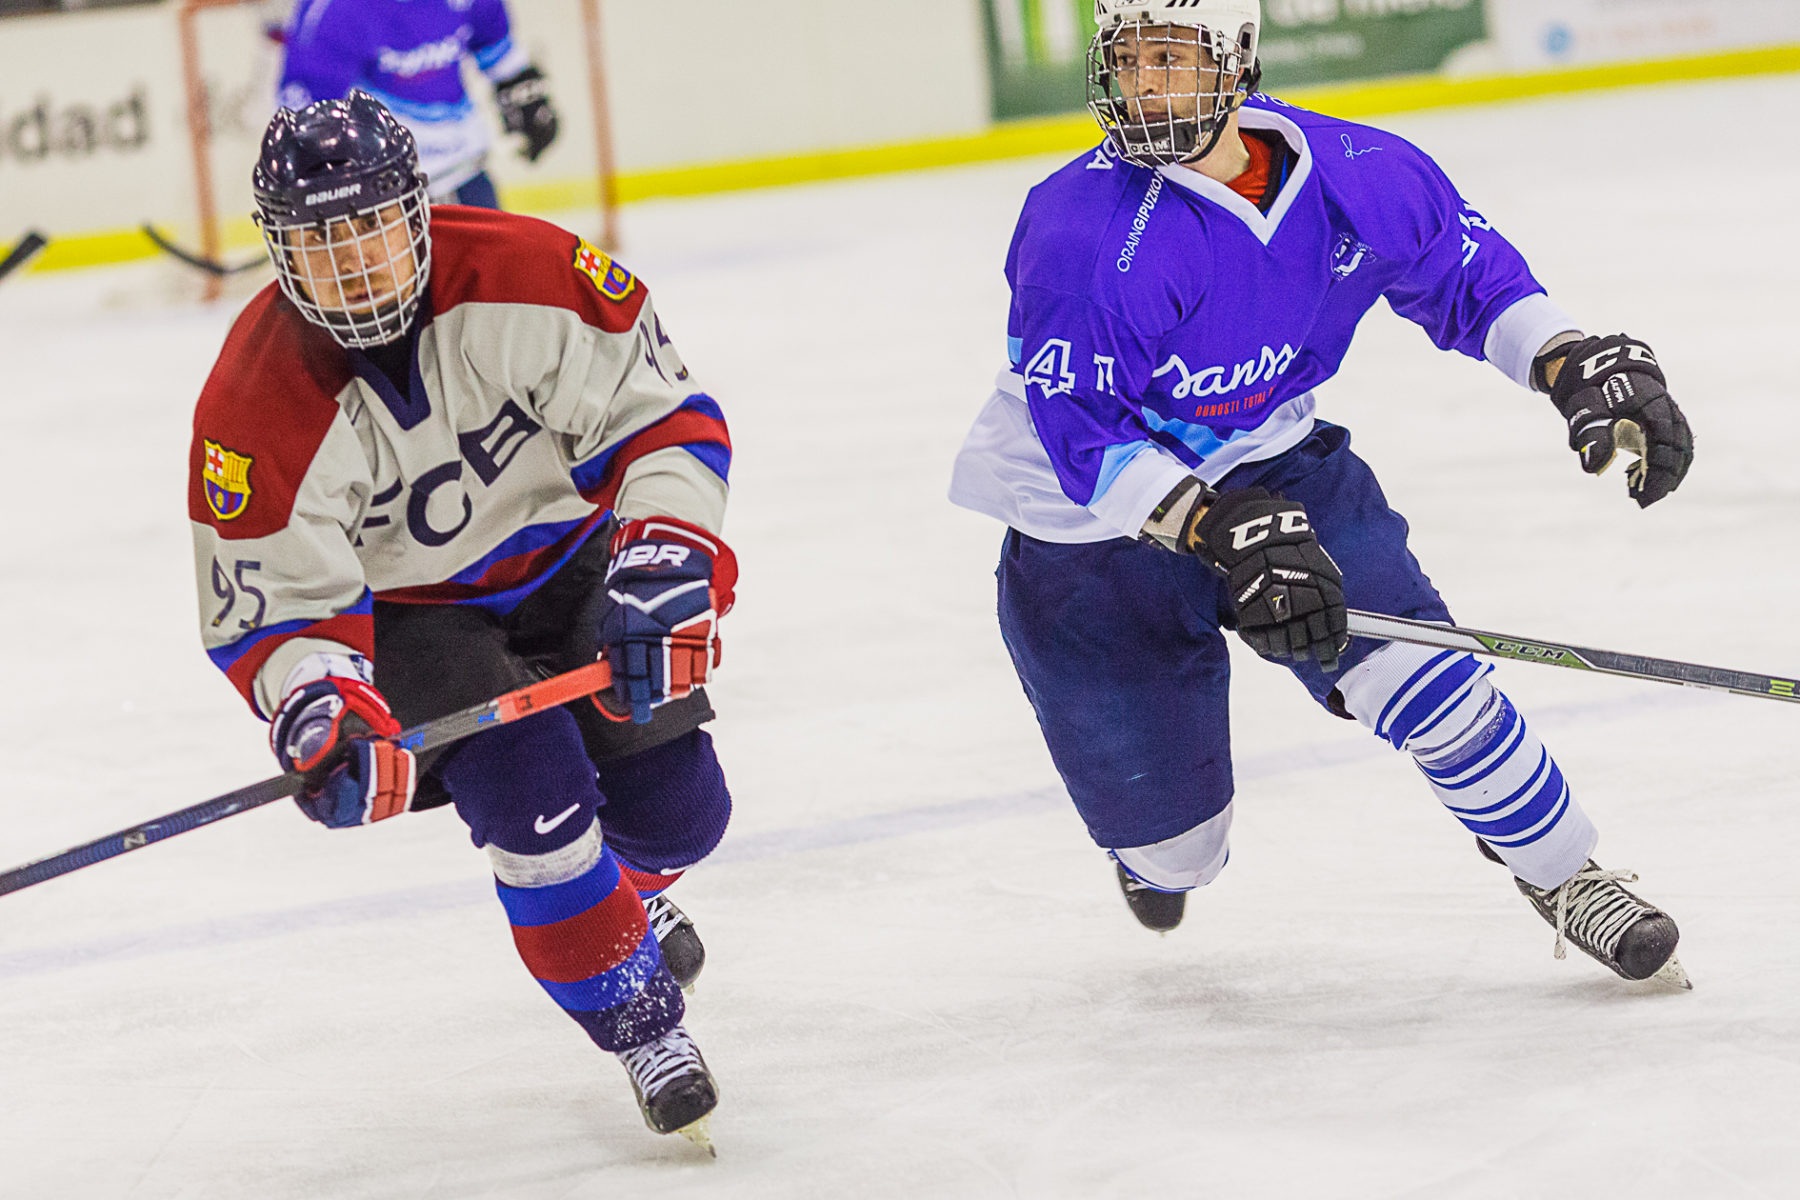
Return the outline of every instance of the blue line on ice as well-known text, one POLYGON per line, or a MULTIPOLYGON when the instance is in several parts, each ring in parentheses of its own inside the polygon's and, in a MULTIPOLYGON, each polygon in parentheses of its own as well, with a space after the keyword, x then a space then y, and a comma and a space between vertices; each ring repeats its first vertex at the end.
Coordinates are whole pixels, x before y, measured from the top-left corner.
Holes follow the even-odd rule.
MULTIPOLYGON (((38 947, 0 955, 0 981, 97 964, 254 941, 294 934, 494 903, 491 882, 482 877, 461 881, 375 893, 282 910, 133 931, 71 944, 38 947)), ((709 867, 771 860, 808 852, 871 844, 1053 810, 1066 802, 1061 787, 1049 787, 830 821, 812 826, 730 837, 706 860, 709 867)), ((1305 750, 1263 753, 1237 762, 1238 780, 1262 780, 1392 756, 1384 744, 1371 740, 1322 744, 1305 750)), ((1535 718, 1552 722, 1577 718, 1614 720, 1642 713, 1717 701, 1713 698, 1661 692, 1616 701, 1533 707, 1535 718)))

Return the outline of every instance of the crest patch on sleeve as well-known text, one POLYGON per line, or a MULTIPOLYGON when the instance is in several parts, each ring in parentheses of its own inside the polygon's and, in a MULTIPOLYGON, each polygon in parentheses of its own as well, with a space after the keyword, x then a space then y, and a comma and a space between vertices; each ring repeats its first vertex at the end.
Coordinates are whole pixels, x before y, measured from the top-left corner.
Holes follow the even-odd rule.
POLYGON ((637 286, 635 276, 605 253, 584 239, 579 239, 573 263, 576 270, 588 277, 603 297, 616 303, 622 302, 630 296, 637 286))
POLYGON ((253 461, 252 457, 236 453, 211 440, 203 440, 204 455, 202 482, 208 509, 221 521, 230 521, 240 516, 246 511, 252 490, 248 477, 253 461))

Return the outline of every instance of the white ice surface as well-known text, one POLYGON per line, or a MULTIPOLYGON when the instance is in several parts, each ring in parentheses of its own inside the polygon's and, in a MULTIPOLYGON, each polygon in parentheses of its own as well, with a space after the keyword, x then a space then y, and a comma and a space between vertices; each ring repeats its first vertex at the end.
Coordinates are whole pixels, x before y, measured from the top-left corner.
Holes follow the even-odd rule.
MULTIPOLYGON (((730 415, 737 447, 730 535, 745 562, 714 727, 738 805, 727 843, 678 889, 711 953, 690 1017, 722 1083, 715 1163, 641 1127, 621 1071, 549 1004, 517 962, 480 855, 447 810, 350 833, 322 831, 282 803, 0 900, 0 1196, 105 1198, 1044 1197, 1770 1197, 1800 1194, 1800 879, 1794 707, 1521 666, 1500 672, 1602 828, 1601 862, 1641 870, 1643 891, 1679 918, 1692 994, 1629 987, 1585 960, 1552 961, 1550 933, 1393 752, 1314 708, 1283 671, 1240 655, 1234 717, 1240 785, 1233 863, 1163 940, 1136 927, 1062 793, 995 631, 991 575, 1000 530, 942 500, 951 457, 1004 352, 1002 256, 1024 189, 1054 165, 1044 160, 631 208, 627 261, 653 284, 671 334, 730 415)), ((1656 345, 1698 434, 1699 464, 1673 500, 1639 513, 1617 479, 1582 476, 1550 406, 1379 310, 1321 405, 1379 471, 1433 577, 1467 624, 1769 672, 1800 671, 1793 611, 1800 433, 1799 167, 1773 133, 1800 115, 1800 77, 1609 94, 1409 117, 1390 124, 1431 149, 1567 307, 1599 331, 1628 330, 1656 345)), ((237 304, 174 303, 168 267, 11 279, 0 290, 0 620, 0 868, 26 861, 269 774, 262 733, 198 649, 182 487, 190 408, 237 304)))

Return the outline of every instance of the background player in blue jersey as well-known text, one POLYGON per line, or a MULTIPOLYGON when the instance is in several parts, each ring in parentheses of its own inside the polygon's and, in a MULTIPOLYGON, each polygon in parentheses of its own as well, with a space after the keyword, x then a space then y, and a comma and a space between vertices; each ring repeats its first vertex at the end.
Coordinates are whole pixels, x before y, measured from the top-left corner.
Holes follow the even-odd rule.
POLYGON ((342 98, 357 86, 381 100, 414 133, 431 200, 499 208, 497 192, 484 168, 489 141, 487 128, 463 85, 462 66, 468 56, 491 82, 506 131, 523 135, 522 155, 533 162, 554 142, 559 126, 542 74, 513 39, 505 0, 299 0, 286 24, 284 63, 279 88, 279 104, 296 111, 318 100, 342 98))
POLYGON ((1592 862, 1597 835, 1550 755, 1478 661, 1466 654, 1347 639, 1346 606, 1441 622, 1451 614, 1407 547, 1407 529, 1340 428, 1314 417, 1314 389, 1336 374, 1360 318, 1381 298, 1446 348, 1492 363, 1516 382, 1550 394, 1585 470, 1597 474, 1626 449, 1629 494, 1644 507, 1675 490, 1692 460, 1692 437, 1649 347, 1624 335, 1592 337, 1545 295, 1522 259, 1421 151, 1388 132, 1315 114, 1257 94, 1257 0, 1096 0, 1098 31, 1089 53, 1090 105, 1108 138, 1031 191, 1008 254, 1010 362, 957 459, 951 499, 1010 525, 998 572, 1001 631, 1056 765, 1094 840, 1112 854, 1131 910, 1153 930, 1177 925, 1187 891, 1210 882, 1226 864, 1233 792, 1229 749, 1225 628, 1289 668, 1319 702, 1413 755, 1432 790, 1558 932, 1557 955, 1568 940, 1625 978, 1682 982, 1675 923, 1592 862))

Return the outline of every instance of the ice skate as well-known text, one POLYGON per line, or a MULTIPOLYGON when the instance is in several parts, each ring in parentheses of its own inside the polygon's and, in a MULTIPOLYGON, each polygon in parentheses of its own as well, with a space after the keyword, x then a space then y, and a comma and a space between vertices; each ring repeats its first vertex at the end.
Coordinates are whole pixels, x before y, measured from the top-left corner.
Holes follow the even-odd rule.
POLYGON ((707 1119, 719 1100, 716 1083, 699 1050, 686 1030, 680 1025, 645 1045, 621 1051, 617 1055, 627 1070, 648 1128, 659 1134, 678 1133, 715 1156, 707 1119))
POLYGON ((1186 893, 1160 891, 1141 882, 1129 873, 1123 865, 1115 863, 1119 886, 1132 913, 1143 926, 1164 935, 1178 926, 1184 916, 1186 893))
MULTIPOLYGON (((1569 942, 1626 980, 1639 981, 1653 978, 1683 989, 1691 989, 1692 983, 1674 954, 1680 933, 1673 919, 1621 886, 1638 878, 1634 872, 1603 870, 1591 859, 1566 882, 1555 888, 1541 889, 1515 877, 1517 887, 1539 913, 1557 931, 1556 958, 1566 957, 1565 944, 1569 942)), ((1478 839, 1483 855, 1493 861, 1501 861, 1491 847, 1478 839)))
POLYGON ((659 946, 663 960, 671 975, 684 992, 692 993, 694 984, 704 965, 705 949, 690 918, 663 893, 644 900, 644 905, 651 930, 659 946))

